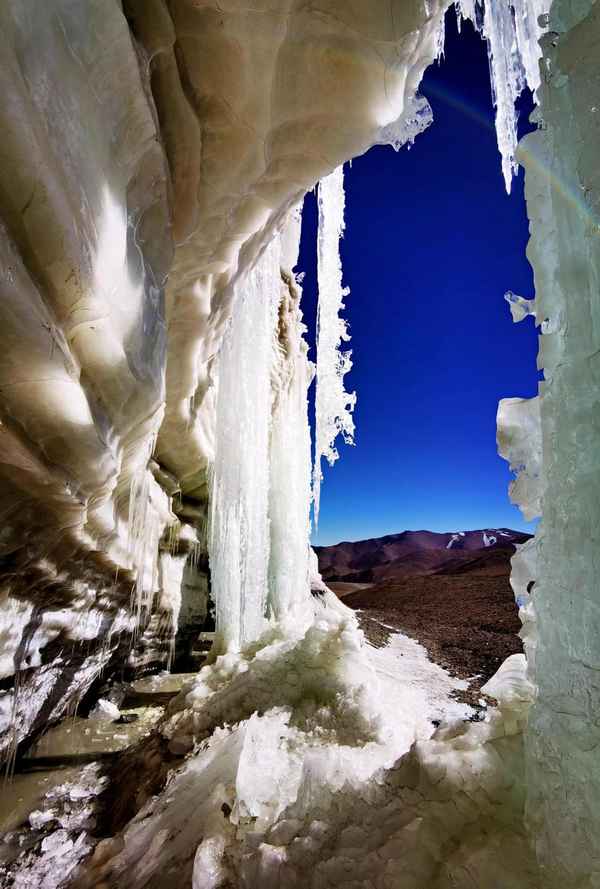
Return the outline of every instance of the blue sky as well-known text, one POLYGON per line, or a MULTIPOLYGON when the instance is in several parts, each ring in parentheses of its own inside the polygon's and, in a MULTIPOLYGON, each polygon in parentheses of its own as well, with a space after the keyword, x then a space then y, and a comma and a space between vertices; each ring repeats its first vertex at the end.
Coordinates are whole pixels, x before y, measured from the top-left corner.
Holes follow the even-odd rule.
MULTIPOLYGON (((354 368, 346 378, 348 388, 358 391, 356 446, 340 446, 341 459, 331 468, 325 464, 319 528, 312 542, 323 544, 382 535, 408 529, 453 530, 503 526, 530 530, 506 495, 511 473, 496 452, 495 421, 498 399, 509 396, 531 397, 537 393, 536 334, 530 319, 514 326, 503 294, 509 289, 530 298, 533 294, 533 274, 525 256, 528 231, 521 174, 508 197, 505 192, 494 128, 485 45, 468 24, 458 38, 453 12, 448 17, 445 59, 427 71, 421 88, 433 107, 434 122, 409 151, 378 146, 346 167, 346 234, 341 247, 346 283, 351 289, 346 312, 351 327, 354 368)), ((313 194, 305 202, 299 270, 305 271, 303 306, 312 344, 316 301, 316 208, 313 194)), ((521 115, 526 128, 528 108, 521 115)))

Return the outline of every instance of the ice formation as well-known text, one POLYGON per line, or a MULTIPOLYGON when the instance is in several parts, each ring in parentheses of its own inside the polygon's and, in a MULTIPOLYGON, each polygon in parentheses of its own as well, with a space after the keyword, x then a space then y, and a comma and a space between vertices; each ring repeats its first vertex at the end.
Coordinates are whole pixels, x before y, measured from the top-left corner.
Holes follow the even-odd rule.
POLYGON ((91 853, 95 843, 90 835, 96 825, 97 798, 105 788, 109 780, 101 774, 101 768, 97 762, 83 767, 76 776, 67 774, 66 780, 49 790, 42 799, 40 808, 31 812, 28 819, 29 823, 4 835, 0 843, 0 886, 4 889, 60 889, 71 880, 79 863, 91 853))
POLYGON ((219 354, 217 376, 215 458, 211 484, 210 555, 212 587, 216 610, 217 629, 225 646, 238 648, 256 638, 263 629, 267 598, 269 551, 269 442, 271 418, 271 371, 274 332, 281 289, 278 242, 274 240, 245 280, 236 287, 232 323, 219 354))
POLYGON ((280 234, 275 236, 253 269, 235 288, 232 324, 219 353, 215 371, 217 412, 214 467, 212 471, 209 547, 213 595, 216 605, 217 630, 224 648, 240 649, 260 636, 268 616, 300 628, 309 618, 310 579, 309 574, 310 441, 307 408, 307 391, 311 376, 299 303, 299 288, 289 270, 282 278, 282 245, 280 234))
POLYGON ((529 316, 535 317, 535 299, 526 299, 510 291, 506 291, 505 298, 509 304, 513 321, 516 323, 529 316))
MULTIPOLYGON (((77 877, 82 885, 172 885, 173 879, 204 889, 232 879, 245 889, 285 886, 468 889, 475 885, 590 889, 598 884, 600 849, 598 750, 598 458, 598 135, 600 18, 592 0, 555 0, 548 9, 536 0, 460 0, 459 8, 488 38, 500 151, 507 188, 517 159, 525 165, 536 301, 510 300, 515 317, 534 311, 541 329, 539 400, 505 400, 499 413, 499 445, 518 475, 511 494, 528 514, 544 513, 536 540, 517 551, 511 580, 520 609, 527 658, 510 659, 486 689, 498 702, 481 722, 451 721, 407 747, 415 705, 436 718, 467 715, 391 692, 389 673, 400 642, 373 654, 345 610, 318 583, 306 544, 308 473, 304 388, 308 377, 290 263, 277 260, 274 233, 305 192, 337 170, 336 210, 326 253, 338 307, 344 296, 336 263, 343 208, 340 165, 381 141, 398 144, 398 122, 421 129, 429 111, 415 96, 424 70, 439 53, 446 1, 330 3, 326 9, 275 1, 265 15, 243 3, 126 3, 8 0, 0 8, 3 162, 0 168, 0 252, 3 292, 0 308, 0 483, 3 503, 0 638, 2 747, 10 750, 71 709, 115 653, 117 636, 161 601, 174 615, 188 612, 183 533, 172 562, 158 554, 175 510, 199 532, 206 518, 207 468, 211 462, 221 514, 212 515, 213 551, 228 650, 201 674, 169 714, 160 737, 182 764, 124 828, 103 841, 77 877), (515 98, 526 83, 536 92, 543 124, 516 152, 515 98), (218 373, 215 358, 227 329, 240 351, 223 346, 218 373), (319 596, 308 596, 308 574, 319 596)), ((32 818, 38 857, 15 837, 22 886, 56 885, 92 845, 84 826, 59 809, 55 825, 43 810, 32 818)), ((349 432, 351 419, 334 348, 322 354, 340 401, 322 415, 319 458, 334 449, 337 417, 349 432)), ((328 330, 343 342, 338 312, 328 330)))
POLYGON ((530 399, 512 398, 502 399, 499 403, 497 415, 497 435, 498 451, 508 462, 517 477, 509 485, 510 500, 519 505, 527 521, 540 517, 543 491, 541 467, 542 451, 540 409, 539 397, 530 399))
MULTIPOLYGON (((245 654, 221 656, 178 695, 161 730, 174 749, 194 747, 195 753, 172 776, 163 793, 150 801, 123 833, 106 845, 77 886, 160 885, 173 867, 196 889, 212 889, 228 883, 242 887, 343 887, 357 866, 356 879, 371 879, 373 886, 383 886, 403 869, 425 879, 432 874, 447 835, 460 836, 461 820, 450 819, 445 836, 436 839, 436 819, 427 814, 425 800, 447 769, 447 784, 434 793, 450 807, 449 792, 464 766, 459 760, 471 758, 469 801, 463 815, 468 822, 483 804, 488 820, 495 803, 483 802, 487 792, 497 801, 514 782, 505 775, 496 787, 490 780, 495 753, 477 749, 490 738, 510 749, 505 736, 513 731, 499 719, 473 729, 471 741, 465 743, 463 719, 471 709, 451 699, 451 692, 462 685, 429 661, 422 647, 399 634, 385 650, 365 647, 354 616, 329 596, 329 602, 315 603, 314 622, 304 633, 274 628, 245 654), (460 740, 454 745, 432 740, 432 719, 450 719, 460 740), (407 857, 414 841, 427 842, 428 852, 417 862, 407 857), (403 792, 404 772, 412 770, 420 789, 403 792)), ((511 702, 524 703, 512 689, 519 689, 517 675, 511 674, 511 702)), ((519 837, 519 826, 513 826, 511 836, 519 837)))
POLYGON ((207 517, 207 470, 215 455, 214 359, 231 319, 233 280, 241 283, 290 209, 331 170, 382 140, 397 142, 398 126, 416 133, 427 116, 426 106, 414 98, 424 70, 437 53, 446 3, 409 4, 399 19, 384 0, 374 0, 365 19, 357 8, 341 5, 327 22, 317 9, 292 10, 286 0, 263 17, 235 2, 221 14, 210 0, 204 11, 186 2, 172 6, 127 0, 126 9, 103 0, 82 10, 65 0, 8 2, 1 5, 0 78, 7 100, 0 112, 4 132, 10 134, 0 174, 0 255, 3 272, 0 459, 3 517, 0 629, 7 698, 16 702, 20 741, 34 732, 40 713, 59 715, 77 703, 87 668, 118 656, 139 615, 142 623, 129 664, 149 664, 157 653, 156 632, 179 621, 179 639, 206 610, 207 573, 204 549, 197 569, 186 559, 178 598, 176 574, 161 556, 171 547, 183 561, 185 540, 171 540, 185 526, 201 532, 207 517), (81 637, 75 626, 88 611, 96 635, 81 637), (20 670, 18 699, 7 685, 20 670))
POLYGON ((310 549, 309 544, 311 485, 311 450, 307 394, 313 371, 307 356, 307 345, 303 337, 304 327, 299 305, 301 290, 289 272, 284 278, 278 310, 277 333, 275 339, 275 357, 272 377, 273 399, 270 447, 269 513, 270 520, 269 597, 270 612, 275 619, 297 628, 304 626, 311 619, 310 594, 310 549))
POLYGON ((493 102, 496 110, 496 131, 506 189, 510 194, 512 177, 517 173, 518 163, 516 159, 518 114, 516 108, 517 100, 527 85, 535 93, 540 83, 539 62, 540 56, 539 41, 542 31, 539 21, 540 16, 547 11, 548 0, 459 0, 456 5, 459 15, 470 20, 487 41, 493 102))
POLYGON ((322 478, 322 457, 332 466, 339 457, 335 442, 340 433, 348 444, 353 442, 354 426, 352 415, 357 395, 345 391, 344 376, 352 367, 351 351, 342 351, 341 346, 350 339, 346 322, 340 315, 349 289, 343 287, 340 253, 340 240, 343 234, 345 202, 342 165, 320 182, 318 188, 318 293, 316 390, 315 401, 315 449, 313 477, 314 521, 318 523, 320 503, 320 489, 322 478))

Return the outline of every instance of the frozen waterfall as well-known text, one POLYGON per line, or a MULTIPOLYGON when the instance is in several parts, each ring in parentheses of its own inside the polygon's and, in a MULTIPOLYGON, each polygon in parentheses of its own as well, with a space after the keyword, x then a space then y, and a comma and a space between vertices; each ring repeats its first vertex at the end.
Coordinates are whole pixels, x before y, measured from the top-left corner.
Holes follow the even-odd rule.
POLYGON ((356 400, 356 393, 347 393, 344 387, 344 377, 352 365, 350 351, 341 351, 341 345, 350 339, 345 320, 339 315, 344 306, 344 298, 350 291, 342 286, 342 269, 339 245, 345 226, 344 217, 345 202, 342 165, 321 181, 318 187, 318 280, 317 359, 315 408, 316 412, 315 449, 313 476, 314 519, 318 523, 320 503, 320 486, 322 479, 321 460, 324 456, 332 466, 339 456, 334 442, 340 432, 348 443, 353 443, 354 427, 352 413, 356 400))
POLYGON ((224 646, 238 648, 259 635, 263 628, 267 593, 269 549, 269 450, 272 341, 280 289, 278 244, 275 240, 269 246, 256 266, 235 289, 232 323, 222 345, 218 361, 215 460, 212 477, 209 546, 213 597, 216 604, 216 626, 224 646))

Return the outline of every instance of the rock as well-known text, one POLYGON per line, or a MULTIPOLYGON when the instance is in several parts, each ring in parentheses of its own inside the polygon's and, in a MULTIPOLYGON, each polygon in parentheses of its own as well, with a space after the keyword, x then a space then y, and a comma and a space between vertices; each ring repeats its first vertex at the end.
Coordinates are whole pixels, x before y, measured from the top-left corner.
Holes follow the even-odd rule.
POLYGON ((99 699, 98 701, 90 713, 88 718, 94 720, 108 720, 115 721, 119 719, 121 715, 118 707, 113 703, 105 699, 99 699))

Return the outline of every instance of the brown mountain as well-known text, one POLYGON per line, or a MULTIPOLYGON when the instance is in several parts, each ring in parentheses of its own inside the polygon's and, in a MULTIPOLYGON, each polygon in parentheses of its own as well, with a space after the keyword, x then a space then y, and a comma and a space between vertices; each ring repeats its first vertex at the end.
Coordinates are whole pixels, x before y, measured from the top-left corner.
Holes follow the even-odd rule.
POLYGON ((315 548, 319 561, 319 569, 325 581, 339 581, 349 583, 379 583, 385 580, 417 575, 440 574, 460 574, 474 570, 480 573, 507 574, 510 557, 514 552, 514 545, 526 541, 531 535, 505 528, 459 532, 437 533, 424 530, 416 531, 405 531, 397 534, 355 542, 342 542, 335 545, 315 548))
POLYGON ((361 624, 371 642, 383 645, 392 628, 408 634, 426 646, 432 659, 461 677, 472 679, 467 699, 477 707, 481 686, 496 670, 504 658, 523 649, 518 635, 520 623, 509 579, 511 557, 514 553, 514 545, 526 541, 531 535, 503 528, 441 534, 425 531, 409 531, 381 538, 316 548, 323 577, 345 604, 359 612, 361 624))

